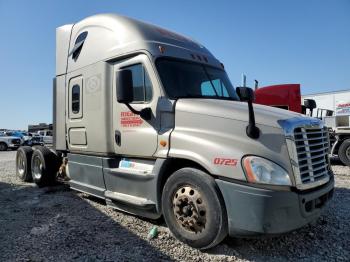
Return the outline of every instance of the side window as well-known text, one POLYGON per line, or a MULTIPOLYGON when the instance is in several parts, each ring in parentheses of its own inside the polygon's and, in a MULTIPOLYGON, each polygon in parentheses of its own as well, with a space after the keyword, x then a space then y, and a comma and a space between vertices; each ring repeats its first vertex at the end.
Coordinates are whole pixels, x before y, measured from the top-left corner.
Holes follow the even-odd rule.
POLYGON ((85 31, 81 33, 80 33, 76 40, 73 48, 70 54, 71 56, 72 54, 72 60, 73 58, 75 62, 78 58, 82 49, 84 43, 87 37, 88 33, 89 32, 85 31))
POLYGON ((80 111, 80 86, 78 85, 74 85, 72 88, 72 95, 71 93, 72 100, 71 109, 73 114, 78 114, 80 111))
POLYGON ((226 88, 220 79, 215 79, 215 80, 203 82, 201 85, 201 92, 203 96, 215 96, 217 95, 221 97, 229 97, 229 95, 226 88), (213 87, 214 85, 214 89, 213 87))
POLYGON ((68 99, 68 115, 70 119, 79 119, 83 117, 83 80, 82 76, 76 76, 78 77, 71 78, 69 82, 68 99))
POLYGON ((152 85, 150 79, 146 70, 142 64, 137 64, 131 66, 125 67, 122 69, 127 69, 131 71, 132 72, 133 90, 134 95, 133 102, 149 102, 152 98, 152 85))

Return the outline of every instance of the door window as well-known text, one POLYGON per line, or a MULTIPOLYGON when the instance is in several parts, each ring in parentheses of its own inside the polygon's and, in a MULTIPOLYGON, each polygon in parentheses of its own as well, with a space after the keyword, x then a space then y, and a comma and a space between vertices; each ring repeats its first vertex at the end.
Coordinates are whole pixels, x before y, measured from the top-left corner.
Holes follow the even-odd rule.
POLYGON ((152 85, 150 79, 146 70, 142 64, 138 64, 122 68, 125 69, 132 71, 133 93, 134 94, 133 101, 135 103, 140 103, 147 102, 151 101, 152 97, 152 85))

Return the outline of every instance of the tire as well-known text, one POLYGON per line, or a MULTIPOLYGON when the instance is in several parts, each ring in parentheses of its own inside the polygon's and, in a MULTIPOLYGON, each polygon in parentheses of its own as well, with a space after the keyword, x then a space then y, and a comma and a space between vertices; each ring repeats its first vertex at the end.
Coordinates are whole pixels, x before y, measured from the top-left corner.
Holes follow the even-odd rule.
POLYGON ((340 146, 338 151, 338 155, 341 161, 344 165, 350 166, 350 139, 345 139, 340 146))
POLYGON ((215 246, 223 240, 227 234, 228 228, 227 214, 224 202, 218 187, 212 177, 200 170, 192 168, 183 168, 173 173, 168 179, 165 184, 162 195, 162 208, 164 218, 170 230, 175 237, 181 241, 192 247, 200 249, 208 249, 215 246))
POLYGON ((27 146, 23 146, 18 148, 16 156, 16 174, 22 181, 27 182, 31 182, 32 180, 31 166, 31 162, 33 151, 31 147, 27 146))
POLYGON ((6 143, 2 142, 0 142, 0 151, 7 151, 8 147, 6 143))
POLYGON ((31 166, 33 181, 40 187, 50 186, 55 184, 55 180, 56 174, 58 170, 58 160, 56 155, 47 148, 43 146, 37 146, 33 152, 31 162, 31 166))

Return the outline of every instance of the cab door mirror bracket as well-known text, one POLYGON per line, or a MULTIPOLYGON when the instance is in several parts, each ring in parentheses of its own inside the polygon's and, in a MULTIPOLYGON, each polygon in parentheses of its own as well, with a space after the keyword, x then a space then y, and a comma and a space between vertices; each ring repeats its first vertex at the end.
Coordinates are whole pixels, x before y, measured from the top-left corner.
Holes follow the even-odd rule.
POLYGON ((118 71, 117 75, 116 88, 117 97, 117 101, 126 105, 131 112, 138 115, 145 120, 150 120, 152 115, 152 110, 148 107, 143 109, 139 111, 133 108, 130 104, 133 100, 134 95, 133 92, 132 71, 127 69, 123 69, 123 70, 118 71))
POLYGON ((253 89, 252 89, 248 87, 238 87, 237 86, 236 91, 242 102, 243 101, 244 101, 248 103, 249 118, 249 123, 246 129, 247 136, 253 139, 255 139, 259 138, 260 132, 259 128, 256 125, 255 120, 255 116, 253 106, 253 102, 255 98, 253 89))

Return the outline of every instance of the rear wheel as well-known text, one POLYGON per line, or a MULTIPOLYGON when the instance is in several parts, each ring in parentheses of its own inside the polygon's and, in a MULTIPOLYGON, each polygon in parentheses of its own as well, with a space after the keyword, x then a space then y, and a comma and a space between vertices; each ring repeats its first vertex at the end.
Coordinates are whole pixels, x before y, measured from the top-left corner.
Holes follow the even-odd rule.
POLYGON ((339 157, 341 161, 344 165, 350 166, 350 139, 345 139, 347 140, 343 141, 339 148, 338 153, 339 157))
POLYGON ((58 160, 56 155, 47 148, 42 146, 37 146, 34 150, 31 161, 31 166, 33 181, 40 187, 49 186, 54 184, 57 171, 58 171, 58 160))
POLYGON ((223 240, 227 233, 228 229, 226 209, 220 192, 213 178, 207 174, 199 170, 192 168, 184 168, 175 172, 167 181, 164 187, 162 198, 162 209, 165 220, 170 230, 174 235, 178 239, 192 247, 202 249, 207 249, 213 247, 223 240))
POLYGON ((8 147, 6 143, 2 142, 0 144, 0 151, 7 151, 8 147))
POLYGON ((16 173, 19 178, 23 181, 28 182, 32 181, 31 164, 31 160, 33 152, 32 148, 28 146, 22 146, 24 147, 20 147, 17 151, 16 158, 16 173))

